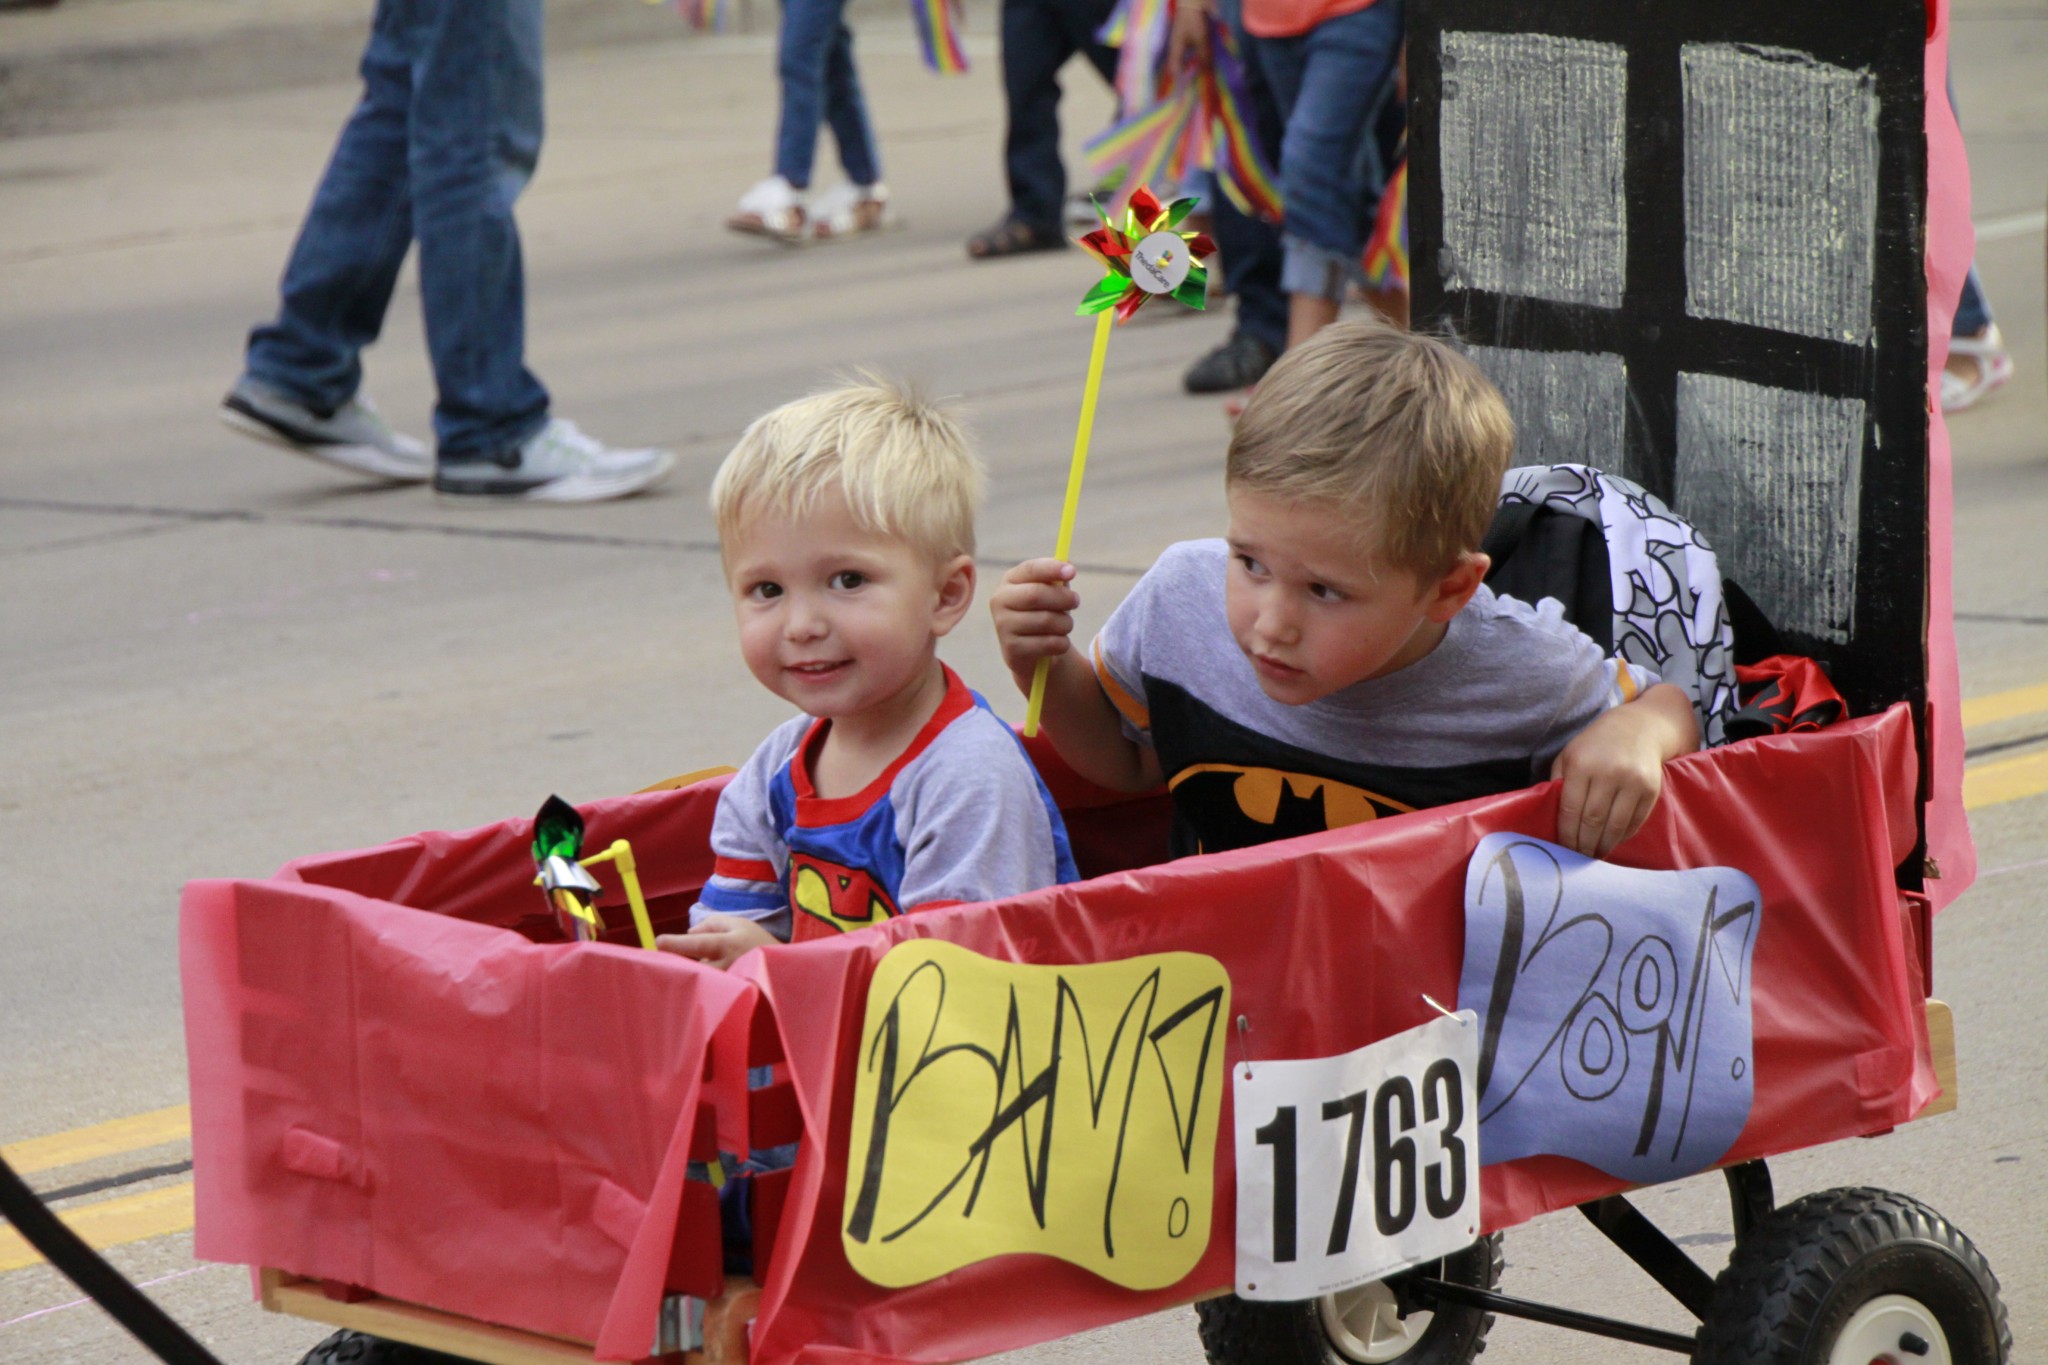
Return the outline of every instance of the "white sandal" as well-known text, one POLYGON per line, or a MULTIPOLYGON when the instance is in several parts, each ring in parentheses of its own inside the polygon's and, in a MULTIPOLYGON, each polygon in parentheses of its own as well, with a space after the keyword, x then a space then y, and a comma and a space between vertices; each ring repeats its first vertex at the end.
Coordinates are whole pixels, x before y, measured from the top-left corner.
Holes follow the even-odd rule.
POLYGON ((1969 378, 1944 368, 1940 383, 1942 411, 1946 413, 1958 412, 1974 406, 2009 380, 2013 372, 2013 361, 2003 345, 1999 330, 1994 322, 1976 337, 1958 336, 1951 338, 1949 353, 1950 359, 1961 358, 1971 361, 1975 375, 1969 378))
POLYGON ((806 236, 809 218, 801 193, 778 173, 756 183, 742 195, 734 213, 725 220, 725 226, 730 230, 751 235, 765 236, 787 244, 800 243, 806 236))
POLYGON ((813 234, 818 241, 831 241, 896 227, 898 222, 889 206, 889 191, 880 181, 864 187, 843 183, 821 194, 812 206, 813 234))

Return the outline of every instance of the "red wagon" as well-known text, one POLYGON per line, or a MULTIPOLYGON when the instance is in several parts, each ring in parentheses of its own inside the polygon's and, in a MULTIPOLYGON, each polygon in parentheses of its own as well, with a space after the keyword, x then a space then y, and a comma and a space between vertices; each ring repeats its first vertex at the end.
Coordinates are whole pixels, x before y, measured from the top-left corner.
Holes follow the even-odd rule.
MULTIPOLYGON (((1163 796, 1118 801, 1051 772, 1089 880, 996 903, 921 913, 832 940, 760 951, 726 974, 617 941, 567 945, 532 886, 526 820, 294 862, 270 879, 190 885, 182 920, 200 1256, 256 1266, 265 1306, 486 1362, 651 1358, 684 1351, 763 1364, 962 1360, 1198 1300, 1211 1359, 1231 1365, 1368 1365, 1469 1359, 1494 1313, 1519 1314, 1712 1361, 2005 1360, 2010 1340, 1992 1274, 1961 1233, 1910 1197, 1857 1188, 1775 1203, 1764 1159, 1842 1137, 1878 1133, 1955 1103, 1950 1013, 1931 998, 1931 913, 1969 883, 1947 578, 1947 444, 1926 400, 1960 275, 1959 137, 1940 98, 1946 16, 1940 4, 1783 7, 1732 0, 1706 18, 1599 0, 1560 16, 1532 0, 1436 0, 1410 10, 1411 228, 1417 315, 1455 328, 1509 395, 1526 443, 1548 457, 1597 449, 1702 527, 1791 647, 1824 663, 1856 717, 1817 731, 1733 742, 1675 762, 1652 821, 1603 865, 1557 857, 1550 786, 1220 854, 1163 862, 1163 796), (1575 1206, 1702 1321, 1690 1337, 1523 1301, 1500 1292, 1497 1232, 1575 1206), (1736 1237, 1729 1268, 1711 1278, 1626 1200, 1629 1188, 1716 1167, 1727 1172, 1736 1237), (1373 1078, 1315 1101, 1310 1069, 1408 1038, 1462 1006, 1472 1052, 1372 1054, 1373 1078), (746 1246, 721 1233, 718 1155, 793 1143, 794 1166, 751 1178, 746 1246), (1748 284, 1723 278, 1764 198, 1792 262, 1759 257, 1748 284), (1816 144, 1828 179, 1818 208, 1771 195, 1816 144), (1773 280, 1821 268, 1826 306, 1772 295, 1773 280), (1355 1282, 1364 1244, 1391 1248, 1399 1272, 1355 1282), (1750 165, 1756 186, 1707 172, 1750 165), (1802 231, 1834 245, 1799 257, 1802 231)), ((712 864, 707 842, 718 776, 583 806, 594 839, 632 841, 657 927, 680 927, 712 864)))

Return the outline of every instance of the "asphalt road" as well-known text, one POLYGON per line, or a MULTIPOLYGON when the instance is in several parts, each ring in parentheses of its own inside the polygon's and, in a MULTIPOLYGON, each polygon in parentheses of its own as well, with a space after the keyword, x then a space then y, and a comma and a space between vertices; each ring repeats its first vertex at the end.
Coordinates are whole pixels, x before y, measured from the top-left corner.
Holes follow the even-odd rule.
MULTIPOLYGON (((960 398, 995 477, 981 533, 985 575, 1048 546, 1055 523, 1087 341, 1070 302, 1094 277, 1078 254, 973 265, 959 242, 1000 210, 1000 105, 987 12, 978 10, 972 75, 943 83, 921 71, 900 17, 864 26, 862 59, 904 231, 835 248, 791 252, 722 233, 717 223, 764 163, 772 121, 772 52, 758 36, 692 41, 677 28, 551 60, 549 147, 523 206, 532 362, 565 414, 610 441, 672 445, 682 468, 658 495, 606 507, 449 512, 421 491, 374 489, 226 433, 212 416, 248 326, 264 317, 304 202, 352 98, 351 53, 337 50, 330 75, 283 90, 119 105, 0 142, 0 841, 11 853, 0 897, 0 1145, 42 1156, 44 1190, 123 1180, 63 1201, 68 1214, 117 1197, 132 1201, 103 1219, 111 1257, 232 1363, 293 1361, 320 1330, 256 1310, 241 1271, 191 1261, 179 1113, 186 1093, 175 945, 177 888, 190 877, 263 875, 290 857, 531 810, 550 790, 583 800, 743 754, 783 713, 739 664, 703 495, 716 462, 749 418, 851 366, 874 366, 960 398)), ((1955 421, 1957 588, 1965 697, 2006 697, 2009 715, 1971 730, 1983 764, 2030 757, 2047 738, 2048 635, 2048 397, 2041 214, 2048 177, 2048 0, 1964 0, 1954 63, 1975 169, 1981 269, 2021 371, 2007 391, 1955 421)), ((1938 926, 1937 990, 1957 1007, 1963 1080, 1960 1113, 1774 1162, 1781 1193, 1868 1183, 1917 1193, 1974 1236, 2003 1280, 2022 1360, 2048 1345, 2048 1105, 2036 1002, 2048 941, 2036 887, 2048 872, 2048 804, 2023 775, 1973 812, 1985 876, 1938 926)), ((1116 334, 1080 537, 1088 628, 1164 545, 1220 525, 1221 411, 1178 390, 1179 369, 1226 333, 1225 317, 1174 319, 1163 310, 1116 334)), ((1684 1330, 1682 1314, 1569 1214, 1509 1235, 1509 1288, 1684 1330)), ((46 1265, 10 1262, 0 1228, 0 1360, 22 1364, 146 1358, 46 1265)), ((403 285, 368 384, 396 424, 423 432, 431 394, 416 308, 403 285)), ((1025 1352, 1033 1361, 1196 1361, 1186 1311, 1025 1352)), ((1643 1202, 1712 1269, 1728 1246, 1715 1178, 1648 1191, 1643 1202)), ((1011 716, 1020 715, 977 614, 947 657, 1011 716)), ((1550 1329, 1502 1324, 1492 1359, 1579 1360, 1587 1346, 1550 1329)), ((1098 83, 1078 70, 1069 81, 1073 129, 1097 127, 1109 105, 1098 83)))

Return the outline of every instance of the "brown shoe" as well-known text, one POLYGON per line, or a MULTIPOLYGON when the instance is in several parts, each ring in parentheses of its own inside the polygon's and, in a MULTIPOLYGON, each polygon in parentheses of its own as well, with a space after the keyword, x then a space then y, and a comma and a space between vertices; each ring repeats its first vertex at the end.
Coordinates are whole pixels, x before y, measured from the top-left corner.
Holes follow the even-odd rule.
POLYGON ((1038 227, 1015 218, 1006 217, 995 225, 969 239, 966 245, 967 254, 974 259, 989 259, 1045 251, 1064 250, 1068 244, 1066 237, 1058 228, 1038 227))

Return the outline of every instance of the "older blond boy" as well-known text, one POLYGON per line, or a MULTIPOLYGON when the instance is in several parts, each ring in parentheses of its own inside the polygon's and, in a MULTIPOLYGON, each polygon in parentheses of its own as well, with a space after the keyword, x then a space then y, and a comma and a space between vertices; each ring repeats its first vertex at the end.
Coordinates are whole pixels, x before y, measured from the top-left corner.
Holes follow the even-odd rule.
POLYGON ((975 586, 973 517, 984 479, 960 427, 944 411, 898 388, 872 380, 845 386, 777 408, 752 424, 720 468, 710 493, 744 658, 756 680, 803 712, 773 731, 722 793, 711 836, 716 868, 692 912, 691 933, 661 937, 660 947, 724 967, 750 947, 860 928, 910 910, 1012 895, 1076 877, 1059 812, 1015 736, 936 656, 936 646, 970 608, 975 586))
POLYGON ((1603 855, 1642 825, 1660 792, 1663 762, 1698 746, 1697 727, 1685 693, 1603 653, 1548 601, 1534 607, 1496 596, 1481 583, 1490 561, 1479 550, 1513 446, 1512 422, 1499 395, 1470 362, 1437 340, 1365 322, 1334 325, 1282 358, 1256 392, 1236 430, 1227 460, 1228 537, 1171 546, 1118 607, 1086 658, 1068 647, 1077 595, 1070 563, 1035 559, 1011 571, 991 602, 1005 659, 1023 688, 1041 658, 1051 659, 1044 713, 1046 731, 1066 762, 1100 784, 1131 791, 1166 781, 1175 795, 1177 852, 1216 851, 1562 778, 1558 839, 1588 854, 1603 855))

